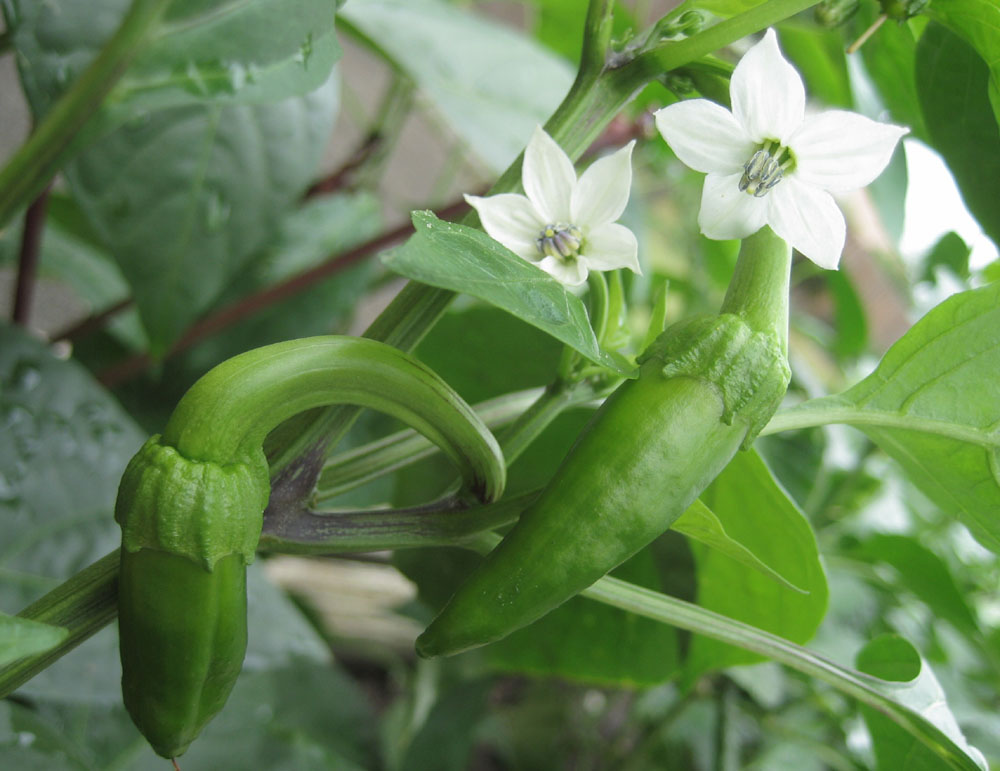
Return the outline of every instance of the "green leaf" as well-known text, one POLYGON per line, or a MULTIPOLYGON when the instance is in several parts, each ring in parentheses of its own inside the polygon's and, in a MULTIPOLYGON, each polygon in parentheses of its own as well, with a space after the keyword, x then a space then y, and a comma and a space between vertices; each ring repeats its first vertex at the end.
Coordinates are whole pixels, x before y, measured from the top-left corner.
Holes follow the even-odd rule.
MULTIPOLYGON (((369 193, 328 195, 309 200, 283 217, 274 236, 266 242, 262 254, 253 258, 249 267, 235 276, 216 304, 225 307, 255 292, 267 289, 336 257, 377 235, 381 228, 381 209, 378 200, 369 193)), ((325 278, 312 282, 308 288, 283 301, 257 311, 251 316, 205 340, 173 362, 172 372, 182 371, 185 386, 223 360, 252 348, 298 337, 345 332, 357 301, 369 288, 379 263, 373 257, 360 262, 325 278)))
POLYGON ((943 235, 934 246, 924 261, 922 280, 929 281, 936 281, 935 270, 938 266, 948 268, 956 277, 967 280, 970 274, 969 261, 971 249, 957 233, 952 231, 943 235))
POLYGON ((961 633, 974 641, 979 640, 982 636, 976 616, 946 563, 932 551, 907 535, 878 534, 866 538, 860 546, 850 553, 873 562, 885 563, 893 567, 900 578, 896 583, 900 591, 913 593, 925 603, 936 618, 948 621, 961 633))
POLYGON ((0 667, 27 656, 44 652, 57 646, 69 634, 67 629, 0 613, 0 667))
POLYGON ((831 106, 849 109, 854 107, 842 37, 837 31, 824 29, 795 20, 789 20, 779 26, 781 49, 801 74, 811 95, 831 106))
POLYGON ((65 171, 77 202, 108 247, 131 286, 154 355, 162 354, 193 320, 206 310, 273 232, 282 214, 309 184, 329 135, 337 104, 336 84, 332 81, 313 94, 270 105, 194 105, 155 112, 143 120, 125 125, 83 151, 65 171))
POLYGON ((835 333, 834 350, 838 355, 848 357, 857 356, 865 352, 868 340, 868 328, 864 308, 850 279, 845 272, 837 271, 825 275, 834 303, 834 329, 835 333))
POLYGON ((1000 420, 1000 380, 997 376, 997 359, 1000 348, 1000 284, 994 284, 954 295, 932 310, 892 346, 873 373, 843 394, 808 401, 776 417, 765 431, 772 433, 790 428, 831 423, 847 423, 860 429, 902 466, 910 480, 947 513, 961 520, 986 547, 1000 553, 1000 437, 996 431, 1000 420))
POLYGON ((719 518, 699 498, 671 525, 672 529, 698 542, 775 581, 784 587, 801 593, 808 594, 807 590, 798 587, 760 559, 752 551, 729 535, 719 518))
POLYGON ((442 0, 351 0, 341 11, 341 19, 415 80, 427 99, 462 140, 497 174, 519 155, 536 125, 543 124, 568 91, 574 77, 567 63, 516 32, 442 0))
MULTIPOLYGON (((952 713, 947 707, 944 693, 930 668, 922 660, 916 649, 904 638, 893 635, 884 635, 871 641, 858 653, 856 665, 859 670, 883 681, 873 686, 898 703, 931 723, 946 735, 961 751, 983 769, 987 768, 986 761, 978 750, 968 745, 952 713)), ((912 769, 916 771, 929 771, 955 767, 902 727, 878 710, 865 706, 862 710, 872 738, 879 770, 912 769)))
MULTIPOLYGON (((1000 215, 995 204, 1000 197, 1000 129, 989 104, 987 89, 990 78, 989 70, 973 49, 959 37, 941 25, 930 23, 919 41, 916 75, 921 107, 931 142, 947 163, 957 182, 966 206, 993 241, 1000 244, 1000 215)), ((994 7, 996 15, 1000 19, 1000 8, 994 7)))
MULTIPOLYGON (((888 108, 895 122, 910 127, 912 135, 926 141, 926 132, 919 104, 914 70, 917 62, 917 40, 909 24, 886 23, 879 28, 877 33, 867 40, 860 50, 866 71, 877 88, 882 101, 888 108)), ((853 36, 857 38, 874 22, 879 12, 879 6, 875 3, 863 3, 852 21, 853 36)))
POLYGON ((434 286, 468 294, 491 303, 535 326, 573 348, 590 360, 624 376, 635 377, 635 370, 622 360, 600 349, 583 303, 556 280, 537 267, 520 258, 480 231, 460 225, 439 220, 430 212, 414 212, 412 216, 416 232, 406 243, 382 256, 390 269, 411 279, 434 286))
POLYGON ((441 319, 417 348, 417 357, 440 374, 468 402, 472 404, 515 391, 546 385, 554 379, 562 347, 554 339, 506 312, 487 305, 478 305, 450 312, 441 319))
MULTIPOLYGON (((702 496, 701 500, 714 512, 731 538, 753 554, 755 558, 786 579, 781 582, 702 544, 692 544, 697 570, 697 601, 701 606, 797 642, 805 642, 813 636, 826 612, 828 591, 813 532, 808 522, 775 481, 759 456, 753 450, 739 453, 702 496)), ((704 637, 696 636, 692 641, 685 667, 685 680, 690 683, 703 672, 761 660, 758 656, 704 637)))
MULTIPOLYGON (((340 52, 334 29, 335 8, 326 0, 190 0, 172 3, 157 28, 151 33, 149 43, 130 65, 102 110, 101 124, 104 129, 149 110, 207 101, 242 103, 270 102, 311 92, 326 80, 340 52)), ((12 0, 6 12, 12 28, 12 42, 22 60, 21 80, 36 117, 41 116, 94 57, 102 44, 115 32, 129 5, 128 0, 97 0, 83 4, 69 0, 53 0, 43 3, 12 0)))
POLYGON ((928 15, 945 25, 971 45, 990 69, 989 96, 998 123, 1000 123, 1000 8, 994 0, 936 0, 927 9, 928 15))

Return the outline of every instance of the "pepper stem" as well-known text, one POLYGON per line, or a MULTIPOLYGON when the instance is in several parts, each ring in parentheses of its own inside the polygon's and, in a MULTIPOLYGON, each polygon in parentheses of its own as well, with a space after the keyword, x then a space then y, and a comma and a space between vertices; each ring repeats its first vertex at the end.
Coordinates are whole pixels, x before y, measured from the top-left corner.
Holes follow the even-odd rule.
POLYGON ((788 303, 791 259, 791 250, 787 243, 773 232, 767 225, 743 240, 734 274, 731 280, 721 309, 721 313, 730 313, 741 317, 753 330, 775 336, 783 352, 787 357, 788 324, 788 303))

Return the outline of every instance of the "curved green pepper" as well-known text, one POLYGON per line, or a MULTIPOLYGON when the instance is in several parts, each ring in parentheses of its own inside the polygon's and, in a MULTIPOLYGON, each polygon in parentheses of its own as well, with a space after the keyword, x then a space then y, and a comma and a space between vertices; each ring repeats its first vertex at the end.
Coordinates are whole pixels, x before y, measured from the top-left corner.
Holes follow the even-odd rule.
POLYGON ((124 703, 135 723, 157 753, 167 758, 179 756, 225 703, 241 668, 247 643, 245 567, 253 559, 270 490, 262 444, 269 431, 292 415, 313 407, 344 402, 386 411, 422 432, 459 465, 467 493, 486 503, 501 496, 505 480, 505 466, 496 440, 467 404, 432 371, 409 356, 382 343, 358 338, 322 337, 271 345, 230 359, 209 372, 187 392, 172 415, 162 436, 151 437, 130 462, 120 484, 115 515, 123 532, 119 586, 119 629, 124 703))
POLYGON ((494 641, 534 621, 596 581, 669 528, 743 445, 747 446, 771 417, 783 397, 790 375, 785 354, 789 249, 768 229, 746 240, 721 316, 698 318, 672 326, 643 355, 638 379, 624 383, 598 411, 537 501, 522 514, 518 523, 463 584, 415 644, 421 656, 448 655, 494 641))

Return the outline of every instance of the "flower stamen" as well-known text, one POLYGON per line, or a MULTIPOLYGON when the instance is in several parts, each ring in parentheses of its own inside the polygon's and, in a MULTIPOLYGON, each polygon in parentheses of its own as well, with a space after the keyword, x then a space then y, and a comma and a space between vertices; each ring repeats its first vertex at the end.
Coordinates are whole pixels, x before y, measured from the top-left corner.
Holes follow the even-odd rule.
POLYGON ((537 250, 544 256, 553 257, 565 261, 572 259, 578 254, 582 243, 582 233, 575 225, 563 223, 547 224, 540 233, 536 241, 537 250))
MULTIPOLYGON (((759 198, 762 197, 782 179, 784 172, 793 162, 790 158, 783 164, 779 164, 770 149, 771 142, 767 142, 762 148, 757 150, 745 165, 743 174, 738 184, 739 190, 759 198)), ((774 154, 780 156, 781 148, 774 154)))

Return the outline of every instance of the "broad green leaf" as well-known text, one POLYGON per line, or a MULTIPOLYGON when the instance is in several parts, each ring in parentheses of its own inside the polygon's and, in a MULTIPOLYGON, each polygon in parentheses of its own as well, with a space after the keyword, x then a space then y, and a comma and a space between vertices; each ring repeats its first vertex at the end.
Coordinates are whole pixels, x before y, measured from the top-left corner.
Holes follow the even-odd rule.
POLYGON ((913 593, 925 603, 936 618, 948 621, 961 633, 975 642, 981 639, 982 635, 976 616, 946 563, 932 551, 910 536, 890 534, 876 534, 864 540, 857 549, 851 550, 851 554, 873 562, 882 562, 893 567, 900 578, 897 584, 901 591, 913 593))
POLYGON ((469 403, 475 403, 515 391, 546 385, 554 379, 562 347, 554 339, 506 312, 489 305, 477 305, 448 313, 440 320, 417 348, 417 357, 448 379, 448 383, 469 403))
POLYGON ((154 355, 162 354, 193 320, 202 314, 272 234, 281 216, 311 180, 331 130, 338 100, 334 80, 312 94, 269 105, 194 105, 155 112, 140 121, 128 123, 86 148, 66 170, 75 199, 113 255, 130 285, 154 355))
MULTIPOLYGON (((1000 197, 1000 129, 992 113, 987 95, 987 87, 990 77, 988 68, 969 45, 942 25, 930 23, 919 41, 916 74, 921 107, 931 142, 946 161, 959 186, 964 202, 984 230, 996 243, 1000 243, 1000 215, 995 204, 1000 197)), ((996 8, 996 14, 1000 19, 1000 8, 996 8)))
POLYGON ((0 667, 27 656, 44 652, 57 646, 69 634, 67 629, 0 613, 0 667))
MULTIPOLYGON (((327 79, 340 51, 334 30, 335 7, 326 0, 187 0, 173 3, 143 49, 120 80, 102 111, 101 122, 103 129, 152 109, 209 101, 244 103, 270 102, 311 92, 327 79)), ((62 92, 83 71, 118 26, 131 0, 95 0, 91 2, 12 0, 4 9, 20 59, 22 83, 36 117, 43 115, 62 92)))
POLYGON ((873 374, 840 395, 811 400, 776 417, 766 431, 773 433, 787 428, 845 422, 860 429, 902 466, 910 480, 947 513, 960 519, 986 547, 1000 553, 1000 437, 996 431, 1000 420, 1000 358, 1000 283, 953 295, 931 311, 891 347, 873 374))
MULTIPOLYGON (((814 534, 808 522, 775 481, 759 456, 753 450, 739 453, 700 498, 718 518, 731 538, 796 587, 799 591, 702 544, 692 544, 697 570, 697 601, 701 606, 799 643, 811 638, 825 615, 827 604, 827 583, 819 557, 814 534)), ((692 640, 685 666, 685 680, 690 683, 703 672, 761 660, 757 655, 697 635, 692 640)))
MULTIPOLYGON (((243 672, 222 711, 206 728, 179 763, 187 771, 240 771, 251 768, 267 771, 287 771, 294 769, 357 771, 378 767, 375 756, 375 719, 366 697, 353 680, 337 667, 299 660, 266 672, 243 672)), ((11 771, 80 769, 116 769, 134 771, 170 767, 170 763, 155 755, 135 728, 122 705, 32 703, 30 707, 4 700, 0 705, 0 766, 11 771)))
MULTIPOLYGON (((0 547, 0 611, 14 614, 65 579, 118 546, 121 535, 112 515, 119 479, 126 463, 146 438, 115 400, 75 362, 57 359, 42 343, 11 327, 0 327, 0 525, 4 529, 0 547)), ((284 595, 273 587, 255 564, 248 573, 250 640, 246 665, 249 670, 282 667, 294 658, 327 661, 327 648, 284 595)), ((120 668, 115 627, 106 628, 23 686, 18 692, 35 699, 68 703, 120 704, 120 668)))
POLYGON ((993 0, 936 0, 927 9, 928 15, 945 25, 962 38, 975 49, 990 70, 989 97, 997 120, 1000 124, 1000 6, 993 0))
MULTIPOLYGON (((327 195, 310 200, 283 216, 273 237, 267 240, 261 254, 253 258, 251 265, 234 277, 216 304, 224 307, 254 292, 264 290, 328 261, 377 235, 381 228, 381 208, 376 198, 368 193, 327 195)), ((183 371, 185 386, 222 360, 252 348, 280 341, 320 334, 344 333, 358 298, 368 289, 379 263, 372 257, 323 279, 312 282, 309 287, 283 301, 262 309, 247 318, 204 341, 175 361, 171 369, 183 371)))
POLYGON ((825 29, 795 20, 789 20, 779 26, 780 42, 783 53, 795 66, 803 77, 810 95, 833 107, 853 108, 853 101, 842 37, 837 31, 825 29))
MULTIPOLYGON (((873 686, 896 702, 931 723, 941 731, 969 758, 985 771, 987 764, 981 753, 967 743, 946 701, 946 696, 933 673, 913 646, 903 638, 893 635, 885 635, 873 640, 858 653, 856 665, 859 670, 883 681, 873 686)), ((873 741, 878 770, 885 771, 904 769, 916 771, 930 771, 955 767, 877 709, 865 706, 862 710, 873 741)))
POLYGON ((384 262, 392 270, 411 279, 434 286, 468 294, 493 304, 546 332, 576 350, 590 360, 628 377, 634 377, 634 367, 600 349, 583 303, 560 283, 537 267, 520 258, 480 231, 457 224, 441 221, 430 212, 414 212, 412 216, 416 232, 405 244, 383 255, 384 262))
MULTIPOLYGON (((917 40, 910 24, 885 23, 859 50, 866 69, 877 89, 882 101, 889 110, 895 123, 909 127, 913 136, 926 141, 926 132, 918 100, 915 73, 917 40)), ((880 11, 876 3, 863 3, 852 21, 853 34, 855 38, 874 22, 880 11)))
POLYGON ((543 124, 568 91, 574 75, 566 62, 516 32, 442 0, 351 0, 341 11, 342 20, 412 78, 450 127, 493 172, 499 173, 515 159, 526 144, 535 125, 543 124))

